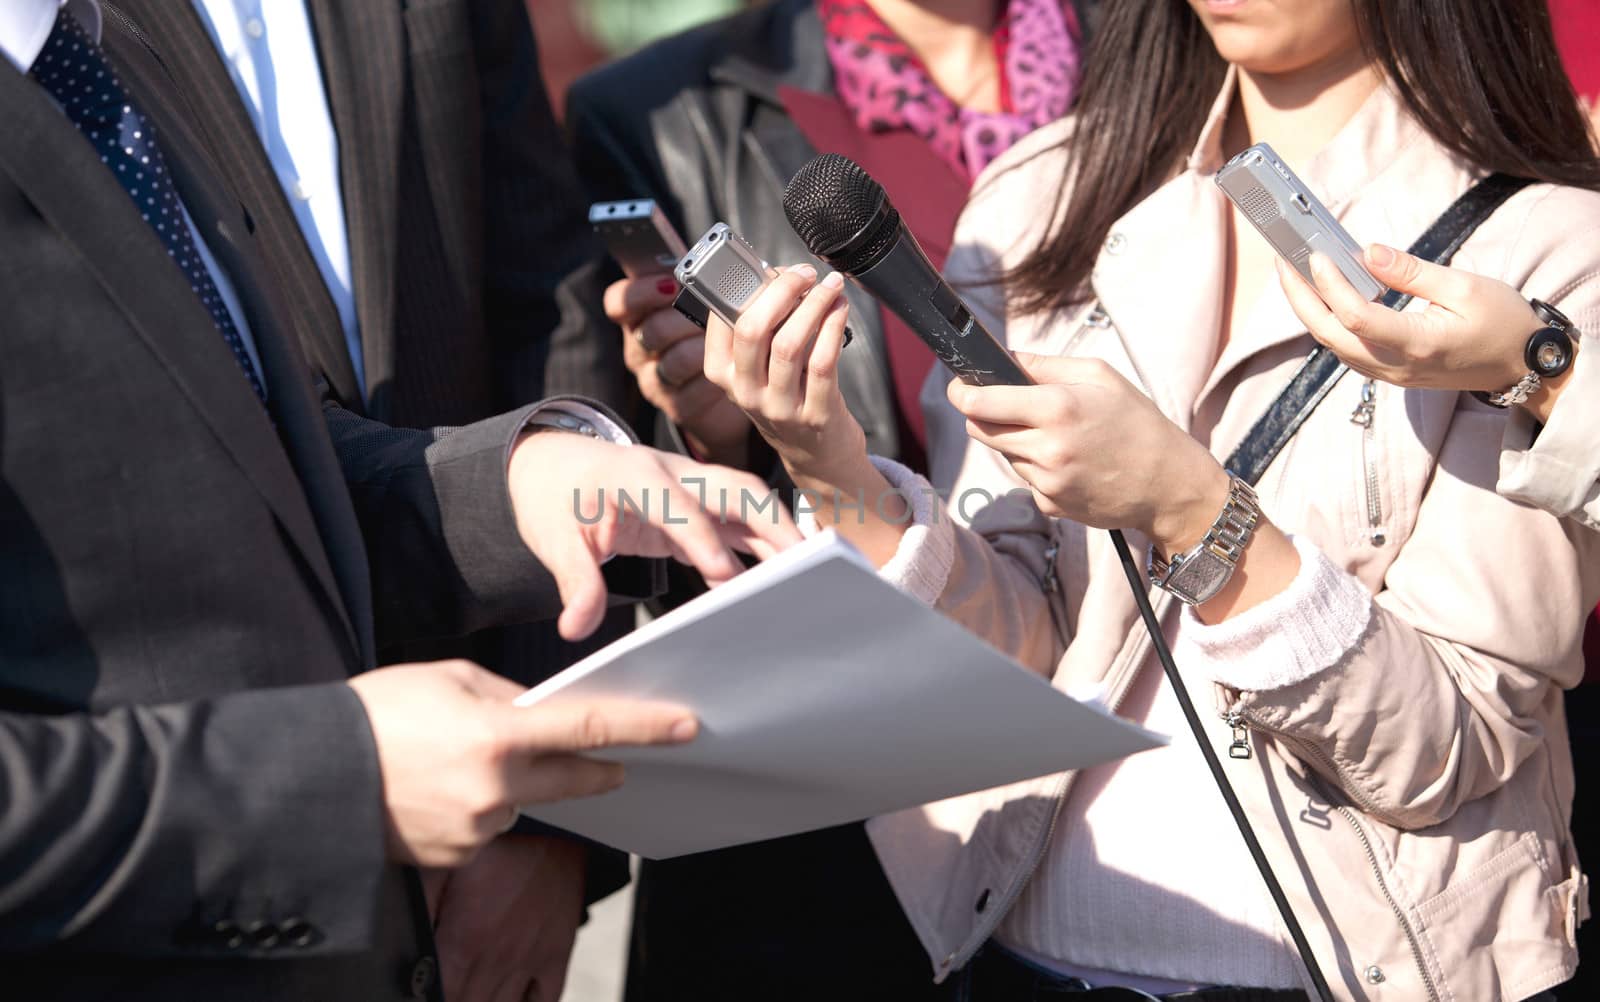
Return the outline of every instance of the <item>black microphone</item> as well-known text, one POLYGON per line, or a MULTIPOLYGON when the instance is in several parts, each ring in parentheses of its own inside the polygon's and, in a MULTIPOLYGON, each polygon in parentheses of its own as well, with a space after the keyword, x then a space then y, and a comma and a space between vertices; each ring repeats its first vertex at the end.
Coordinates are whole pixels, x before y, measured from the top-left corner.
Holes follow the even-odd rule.
POLYGON ((784 190, 784 208, 788 221, 810 250, 835 269, 851 277, 899 317, 963 381, 977 385, 1027 385, 1033 382, 1013 356, 982 326, 932 264, 905 225, 880 184, 850 158, 830 153, 815 157, 800 169, 784 190))

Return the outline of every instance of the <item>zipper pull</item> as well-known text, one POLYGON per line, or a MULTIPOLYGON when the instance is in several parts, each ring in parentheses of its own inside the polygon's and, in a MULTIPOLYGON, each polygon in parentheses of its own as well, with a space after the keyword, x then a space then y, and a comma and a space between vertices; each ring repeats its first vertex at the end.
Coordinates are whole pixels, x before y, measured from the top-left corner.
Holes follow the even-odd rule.
POLYGON ((1251 758, 1251 751, 1249 743, 1249 730, 1244 726, 1242 714, 1239 710, 1230 710, 1224 716, 1224 720, 1232 729, 1233 739, 1228 749, 1229 758, 1240 760, 1247 760, 1251 758))
POLYGON ((1363 385, 1361 391, 1361 400, 1352 413, 1350 419, 1352 424, 1365 428, 1370 428, 1374 418, 1376 389, 1374 380, 1368 380, 1363 385))

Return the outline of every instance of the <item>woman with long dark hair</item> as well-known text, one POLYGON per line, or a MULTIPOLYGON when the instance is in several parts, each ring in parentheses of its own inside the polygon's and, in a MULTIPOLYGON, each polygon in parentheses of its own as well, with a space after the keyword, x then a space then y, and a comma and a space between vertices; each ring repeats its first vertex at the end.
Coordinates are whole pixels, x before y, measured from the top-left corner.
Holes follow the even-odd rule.
POLYGON ((1600 167, 1554 49, 1544 0, 1110 0, 1089 51, 1078 113, 1020 143, 979 181, 947 268, 988 326, 1022 354, 1038 385, 979 388, 932 378, 924 395, 933 483, 964 501, 946 509, 928 484, 895 463, 871 459, 836 390, 841 282, 801 267, 773 284, 734 332, 714 323, 704 364, 821 503, 815 519, 856 542, 890 579, 1069 691, 1094 694, 1119 714, 1175 736, 1170 747, 1099 767, 873 820, 868 832, 936 971, 974 1002, 1056 997, 1092 984, 1202 1000, 1302 999, 1309 982, 1154 661, 1116 555, 1100 528, 1122 527, 1149 550, 1161 622, 1233 785, 1337 998, 1372 1000, 1527 1000, 1567 978, 1577 964, 1572 932, 1587 915, 1586 888, 1567 828, 1572 782, 1560 693, 1580 677, 1579 627, 1600 593, 1600 536, 1494 492, 1506 413, 1455 390, 1404 389, 1352 373, 1334 385, 1251 492, 1222 466, 1314 346, 1276 282, 1274 255, 1214 187, 1214 171, 1250 143, 1268 140, 1360 241, 1407 245, 1488 172, 1532 178, 1464 244, 1455 261, 1564 310, 1579 329, 1600 329, 1600 167), (1019 490, 971 516, 973 499, 1019 490), (1210 567, 1205 581, 1172 567, 1210 567))

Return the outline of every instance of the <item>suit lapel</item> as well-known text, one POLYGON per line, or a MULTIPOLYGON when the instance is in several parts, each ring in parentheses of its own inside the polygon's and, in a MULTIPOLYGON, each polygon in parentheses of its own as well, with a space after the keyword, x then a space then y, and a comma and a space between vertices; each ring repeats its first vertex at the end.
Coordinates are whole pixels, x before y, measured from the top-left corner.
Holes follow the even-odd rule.
POLYGON ((398 171, 405 86, 405 35, 400 0, 376 0, 359 4, 330 0, 309 0, 328 97, 341 152, 340 172, 351 257, 352 276, 368 387, 392 383, 395 372, 394 312, 395 250, 398 237, 398 171))
MULTIPOLYGON (((348 543, 329 543, 348 526, 317 520, 329 506, 318 494, 343 485, 308 480, 292 463, 277 432, 246 383, 230 351, 179 269, 169 264, 163 244, 140 216, 135 205, 64 116, 32 81, 8 70, 0 75, 0 116, 10 128, 9 141, 0 145, 0 163, 45 217, 81 255, 106 292, 128 317, 132 330, 169 371, 169 375, 265 501, 303 557, 358 654, 364 651, 349 610, 366 609, 365 582, 349 565, 348 543)), ((251 220, 236 198, 206 176, 214 167, 171 95, 137 82, 163 72, 154 56, 108 17, 105 32, 122 76, 155 126, 185 207, 242 299, 261 358, 275 416, 297 435, 297 453, 326 439, 306 438, 303 361, 282 339, 295 336, 264 304, 260 265, 249 260, 251 220), (301 396, 284 386, 300 380, 301 396)), ((353 541, 360 550, 358 526, 353 541)))
POLYGON ((230 72, 193 3, 164 0, 118 0, 120 6, 161 43, 164 56, 161 63, 192 106, 228 176, 251 206, 259 227, 258 240, 278 252, 270 254, 297 309, 312 315, 302 327, 302 347, 313 369, 325 375, 338 399, 359 410, 362 397, 348 353, 338 312, 259 137, 259 133, 230 72))

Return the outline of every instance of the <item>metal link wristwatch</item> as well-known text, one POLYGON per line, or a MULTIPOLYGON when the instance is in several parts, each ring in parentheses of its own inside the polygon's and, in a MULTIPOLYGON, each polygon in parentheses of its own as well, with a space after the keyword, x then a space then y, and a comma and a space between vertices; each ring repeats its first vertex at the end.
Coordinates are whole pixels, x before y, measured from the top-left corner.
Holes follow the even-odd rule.
POLYGON ((1228 499, 1220 515, 1198 545, 1166 561, 1151 548, 1148 570, 1150 581, 1188 605, 1199 605, 1215 596, 1229 581, 1253 536, 1262 514, 1256 493, 1249 485, 1230 473, 1230 489, 1228 499))

